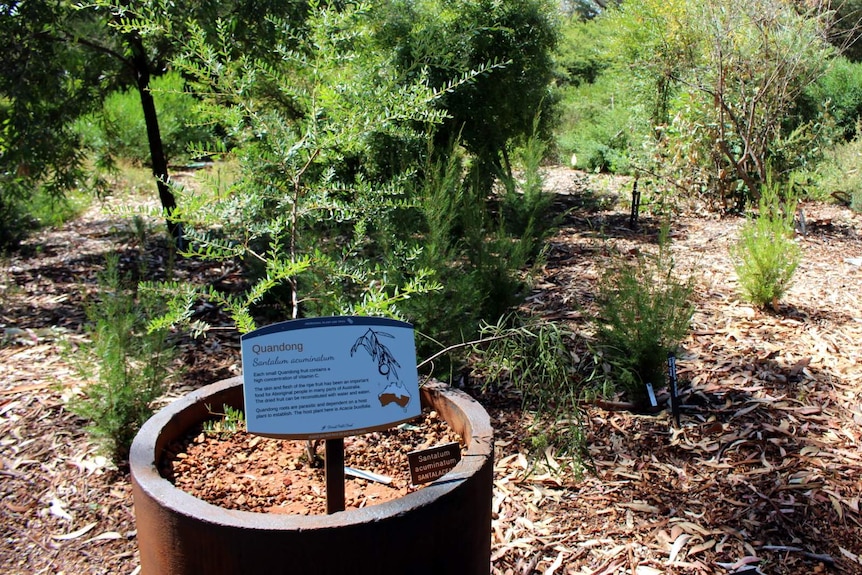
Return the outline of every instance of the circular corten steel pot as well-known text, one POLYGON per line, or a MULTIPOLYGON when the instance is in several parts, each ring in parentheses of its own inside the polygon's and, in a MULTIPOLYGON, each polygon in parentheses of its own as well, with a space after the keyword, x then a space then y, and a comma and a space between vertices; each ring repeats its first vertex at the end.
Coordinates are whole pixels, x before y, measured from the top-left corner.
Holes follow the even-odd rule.
POLYGON ((177 488, 159 474, 157 463, 167 445, 210 416, 206 405, 242 407, 242 380, 238 377, 208 385, 168 405, 145 423, 131 446, 130 462, 142 575, 297 574, 372 574, 449 575, 488 574, 490 569, 491 514, 493 475, 493 433, 487 412, 468 395, 435 382, 421 387, 422 404, 433 408, 467 443, 467 451, 453 470, 422 489, 395 500, 359 509, 318 516, 280 515, 229 510, 205 502, 177 488))

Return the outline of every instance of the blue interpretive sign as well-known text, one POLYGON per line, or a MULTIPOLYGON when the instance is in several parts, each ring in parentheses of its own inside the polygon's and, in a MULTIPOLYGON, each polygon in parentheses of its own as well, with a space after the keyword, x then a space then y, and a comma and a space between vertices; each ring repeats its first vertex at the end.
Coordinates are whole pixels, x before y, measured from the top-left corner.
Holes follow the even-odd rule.
POLYGON ((254 434, 287 439, 337 438, 387 428, 419 416, 421 411, 413 327, 407 323, 383 318, 361 317, 324 317, 288 321, 263 327, 242 336, 241 343, 245 407, 247 430, 254 434))

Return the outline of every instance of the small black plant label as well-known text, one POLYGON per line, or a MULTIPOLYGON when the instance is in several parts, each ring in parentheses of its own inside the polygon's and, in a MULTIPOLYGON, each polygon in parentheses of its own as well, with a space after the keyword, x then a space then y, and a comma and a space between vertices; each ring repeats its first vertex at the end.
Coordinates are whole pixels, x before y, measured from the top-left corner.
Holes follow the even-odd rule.
POLYGON ((454 442, 427 449, 415 451, 408 453, 408 458, 412 485, 418 485, 430 482, 446 474, 457 465, 461 458, 460 443, 454 442))
POLYGON ((674 352, 668 352, 668 379, 670 394, 672 415, 678 428, 680 424, 680 408, 678 388, 677 370, 676 363, 676 358, 674 352))
POLYGON ((384 318, 360 317, 324 317, 288 321, 264 327, 241 337, 245 409, 247 430, 258 435, 288 439, 338 438, 387 428, 415 418, 421 414, 413 327, 407 323, 384 318))

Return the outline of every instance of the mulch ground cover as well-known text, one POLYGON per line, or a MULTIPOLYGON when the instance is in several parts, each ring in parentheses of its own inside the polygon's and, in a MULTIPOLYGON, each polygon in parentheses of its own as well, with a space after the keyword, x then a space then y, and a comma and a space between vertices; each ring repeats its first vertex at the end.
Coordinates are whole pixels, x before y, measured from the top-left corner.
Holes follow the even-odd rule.
MULTIPOLYGON (((496 434, 491 573, 500 574, 752 574, 862 573, 862 279, 862 216, 836 205, 804 204, 805 231, 796 237, 804 255, 793 285, 777 311, 762 311, 742 302, 728 251, 743 220, 706 215, 679 217, 671 222, 673 249, 680 275, 696 274, 693 328, 677 356, 682 404, 679 427, 667 411, 637 414, 612 401, 584 405, 589 470, 580 477, 567 472, 566 459, 551 449, 537 452, 517 392, 509 386, 467 388, 491 413, 496 434)), ((97 207, 64 228, 40 232, 0 264, 0 573, 131 574, 139 572, 134 515, 127 469, 113 467, 88 443, 83 421, 66 410, 66 401, 87 386, 75 366, 75 350, 84 340, 85 306, 95 295, 106 252, 116 251, 129 270, 142 256, 155 276, 168 264, 156 237, 141 237, 130 224, 97 207)), ((627 208, 614 200, 628 190, 600 177, 554 168, 547 181, 555 193, 563 222, 548 246, 547 261, 523 310, 561 323, 580 336, 589 337, 597 279, 611 254, 655 249, 659 222, 644 215, 635 230, 629 227, 627 208)), ((213 381, 239 373, 239 345, 233 330, 225 329, 181 344, 182 378, 162 400, 162 404, 213 381)), ((221 282, 240 281, 234 270, 183 260, 175 266, 178 280, 221 282)), ((203 306, 197 312, 217 318, 216 311, 203 306)))

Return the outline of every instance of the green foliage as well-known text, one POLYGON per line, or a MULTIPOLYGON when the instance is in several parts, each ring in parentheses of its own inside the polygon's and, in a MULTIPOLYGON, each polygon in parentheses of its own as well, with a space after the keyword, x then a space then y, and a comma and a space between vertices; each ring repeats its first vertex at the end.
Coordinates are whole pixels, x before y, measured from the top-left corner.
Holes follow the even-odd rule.
MULTIPOLYGON (((758 196, 767 164, 772 165, 780 178, 800 169, 811 169, 834 136, 829 109, 799 107, 803 92, 825 71, 834 51, 824 39, 830 16, 824 13, 798 11, 793 4, 775 0, 705 2, 701 0, 645 1, 615 3, 597 17, 585 22, 569 22, 564 28, 564 40, 558 56, 557 73, 563 98, 562 128, 556 142, 561 158, 575 153, 580 168, 621 171, 636 167, 663 180, 667 186, 699 195, 714 207, 740 207, 758 196)), ((852 89, 832 100, 840 123, 852 115, 852 89)), ((828 93, 812 90, 811 97, 828 93)))
POLYGON ((0 201, 0 249, 4 249, 16 245, 24 238, 31 228, 32 219, 28 218, 22 209, 17 199, 7 198, 3 201, 0 201))
POLYGON ((580 392, 577 385, 576 366, 569 351, 574 335, 555 323, 515 317, 502 318, 495 324, 483 324, 481 332, 483 343, 473 351, 478 355, 477 367, 485 378, 486 384, 504 379, 510 381, 523 395, 524 403, 540 410, 562 408, 569 409, 576 405, 580 392))
MULTIPOLYGON (((195 83, 210 119, 224 126, 238 143, 239 172, 227 188, 203 195, 186 189, 175 217, 182 222, 191 245, 187 255, 216 260, 240 259, 252 274, 252 285, 245 294, 225 294, 209 288, 195 291, 172 285, 146 286, 176 295, 165 322, 188 319, 194 298, 204 296, 227 307, 242 332, 255 328, 254 314, 270 312, 277 318, 350 313, 401 316, 398 306, 416 295, 439 290, 439 285, 418 262, 419 249, 400 220, 413 204, 404 189, 412 174, 397 162, 382 170, 380 156, 390 144, 392 152, 416 147, 424 141, 424 127, 440 122, 443 114, 430 106, 439 95, 420 80, 402 85, 390 65, 389 56, 374 49, 368 15, 361 6, 318 7, 307 16, 304 42, 298 42, 291 22, 281 22, 284 42, 272 46, 283 58, 277 65, 241 56, 235 61, 223 45, 231 45, 228 29, 219 43, 210 43, 203 29, 194 30, 187 43, 187 56, 177 62, 195 83)), ((448 90, 465 79, 453 78, 448 90)))
POLYGON ((677 62, 669 79, 667 129, 658 149, 659 166, 655 170, 662 170, 678 184, 695 191, 703 191, 716 200, 741 206, 747 200, 757 198, 769 164, 781 175, 804 166, 831 135, 816 124, 786 124, 785 119, 793 109, 802 92, 823 73, 826 63, 833 54, 823 35, 824 20, 813 14, 800 14, 790 4, 777 0, 703 2, 679 0, 687 4, 676 27, 677 50, 662 50, 658 59, 677 62))
POLYGON ((219 419, 214 419, 208 420, 203 423, 203 432, 208 435, 212 435, 221 437, 228 436, 236 432, 245 428, 245 419, 243 411, 235 408, 223 403, 223 413, 216 413, 212 411, 210 405, 206 405, 207 411, 213 415, 219 416, 219 419))
POLYGON ((555 75, 560 86, 577 86, 594 83, 611 68, 614 63, 608 48, 610 30, 605 24, 610 20, 601 18, 588 21, 574 19, 564 20, 561 24, 560 41, 554 53, 555 75))
POLYGON ((28 204, 47 203, 46 198, 60 199, 65 190, 76 188, 85 181, 85 159, 70 128, 69 120, 97 105, 97 87, 105 64, 105 56, 98 54, 88 54, 77 47, 65 45, 53 36, 54 29, 66 16, 68 3, 54 2, 14 2, 0 5, 0 51, 3 55, 3 64, 0 68, 0 231, 0 241, 16 243, 20 239, 31 210, 28 204))
POLYGON ((696 13, 698 6, 705 3, 698 0, 643 0, 638 2, 624 2, 614 9, 608 11, 604 25, 615 32, 610 37, 609 50, 614 59, 615 65, 626 70, 629 81, 626 87, 634 92, 652 127, 666 125, 672 115, 671 104, 678 92, 679 83, 694 66, 701 39, 699 35, 702 26, 696 13))
POLYGON ((848 203, 855 210, 862 213, 862 172, 859 168, 859 159, 862 154, 862 136, 857 129, 857 134, 855 138, 845 143, 840 143, 826 151, 824 159, 817 167, 816 171, 812 175, 815 191, 814 195, 820 199, 832 197, 848 203))
POLYGON ((557 40, 555 3, 545 0, 426 1, 392 0, 380 4, 378 40, 380 49, 395 52, 395 63, 401 73, 413 78, 424 72, 430 86, 438 90, 446 86, 454 74, 463 74, 494 63, 503 65, 447 92, 434 105, 446 111, 446 118, 436 132, 438 146, 458 140, 476 157, 484 176, 479 182, 487 186, 491 174, 511 171, 507 155, 510 144, 533 133, 536 114, 541 111, 542 122, 538 135, 547 139, 553 114, 549 113, 554 103, 548 88, 553 72, 552 52, 557 40))
POLYGON ((536 140, 531 140, 520 152, 523 170, 520 180, 507 180, 508 186, 501 197, 497 215, 487 210, 478 175, 467 170, 460 155, 455 154, 423 169, 425 176, 411 193, 419 202, 417 217, 423 246, 418 258, 420 264, 433 272, 441 287, 439 291, 405 302, 404 311, 417 325, 420 330, 434 338, 419 343, 419 354, 431 354, 431 342, 457 343, 473 337, 481 320, 497 318, 506 313, 524 290, 524 269, 539 258, 543 239, 550 227, 548 214, 551 198, 544 190, 538 162, 544 145, 536 140))
POLYGON ((404 312, 429 339, 417 342, 419 356, 430 355, 432 346, 457 342, 475 332, 478 317, 482 317, 486 309, 483 303, 486 296, 482 291, 488 284, 475 284, 483 278, 482 265, 487 261, 479 254, 473 259, 467 258, 464 236, 481 237, 485 232, 486 218, 481 210, 477 210, 463 178, 463 158, 456 153, 448 158, 440 158, 425 167, 423 177, 413 183, 409 195, 415 198, 417 206, 414 227, 422 233, 423 245, 416 264, 434 271, 434 277, 440 287, 436 291, 405 302, 404 312))
POLYGON ((546 156, 547 144, 539 135, 540 117, 534 120, 534 134, 525 140, 524 144, 516 150, 514 156, 520 171, 518 178, 501 175, 501 179, 504 189, 501 200, 502 215, 509 235, 519 239, 519 248, 529 259, 538 256, 544 241, 550 233, 556 222, 551 220, 549 213, 553 198, 553 194, 545 189, 544 178, 541 169, 546 156))
POLYGON ((92 198, 84 192, 76 191, 62 196, 58 196, 43 189, 37 189, 26 197, 11 196, 0 202, 0 249, 16 245, 29 234, 38 228, 59 226, 76 217, 89 206, 92 198))
POLYGON ((556 323, 518 317, 502 318, 495 324, 484 324, 481 330, 482 341, 474 349, 474 366, 484 379, 486 385, 509 382, 522 394, 524 408, 534 411, 536 419, 532 429, 534 442, 540 446, 553 445, 561 448, 570 455, 578 470, 584 466, 585 440, 581 418, 580 403, 584 393, 582 380, 578 373, 578 359, 571 351, 575 335, 556 323))
POLYGON ((72 399, 69 406, 72 411, 90 421, 87 430, 103 451, 117 462, 124 459, 137 431, 152 413, 151 404, 164 390, 171 376, 170 367, 174 354, 164 330, 146 331, 146 315, 158 312, 158 304, 143 294, 137 294, 129 286, 129 279, 121 276, 117 255, 109 255, 104 273, 100 277, 100 298, 88 307, 87 313, 90 323, 88 330, 92 343, 83 349, 85 362, 95 367, 99 375, 84 390, 85 396, 72 399))
POLYGON ((862 62, 862 36, 859 23, 862 22, 862 2, 858 0, 842 0, 837 2, 818 3, 819 9, 827 12, 831 22, 828 34, 829 41, 845 55, 848 59, 854 62, 862 62))
POLYGON ((850 141, 856 134, 856 127, 862 113, 862 63, 854 62, 842 57, 837 57, 830 61, 829 66, 824 75, 806 88, 797 102, 797 110, 800 116, 800 122, 822 122, 825 115, 834 124, 845 141, 850 141))
POLYGON ((36 221, 38 227, 57 227, 76 218, 92 204, 93 199, 90 194, 82 190, 72 190, 61 198, 38 191, 25 202, 27 215, 36 221))
MULTIPOLYGON (((202 296, 228 309, 241 332, 253 329, 260 317, 270 320, 344 313, 393 316, 408 319, 446 345, 475 331, 479 318, 498 317, 515 298, 522 283, 520 266, 536 258, 546 231, 549 197, 542 191, 538 168, 543 145, 538 139, 522 139, 523 181, 511 181, 502 204, 488 198, 474 159, 456 144, 434 147, 435 131, 445 124, 444 98, 501 69, 492 63, 476 65, 468 71, 452 70, 432 82, 429 68, 404 71, 397 65, 398 53, 381 49, 381 12, 351 3, 341 6, 317 6, 309 12, 300 31, 290 22, 282 22, 282 41, 271 46, 282 58, 274 63, 230 53, 231 31, 226 27, 216 43, 202 30, 193 30, 187 41, 187 54, 175 63, 193 84, 211 121, 224 127, 237 146, 232 152, 239 167, 232 180, 201 190, 177 190, 181 200, 173 216, 183 225, 191 245, 186 254, 208 259, 241 261, 250 275, 250 287, 241 294, 172 284, 146 284, 145 288, 171 295, 169 312, 151 324, 155 327, 191 322, 191 308, 202 296)), ((202 333, 209 327, 197 321, 191 329, 202 333)))
POLYGON ((646 124, 637 121, 636 109, 625 86, 626 78, 622 76, 615 76, 609 73, 601 76, 594 82, 564 89, 561 104, 561 120, 556 143, 558 153, 564 163, 569 163, 569 156, 573 154, 577 157, 576 168, 592 171, 626 172, 630 166, 632 152, 637 143, 646 139, 649 135, 645 133, 638 134, 638 127, 646 124))
POLYGON ((637 254, 632 260, 619 256, 606 268, 599 282, 597 299, 599 311, 596 321, 596 336, 604 361, 617 370, 616 380, 635 404, 646 405, 646 382, 658 387, 664 383, 667 354, 675 350, 688 332, 694 308, 690 300, 693 287, 692 279, 679 279, 667 238, 667 225, 662 231, 657 254, 637 254))
POLYGON ((741 230, 739 239, 731 252, 742 292, 746 300, 760 307, 770 306, 777 311, 779 301, 789 289, 793 275, 801 259, 800 247, 793 241, 796 203, 792 190, 792 180, 788 187, 788 192, 782 197, 779 186, 768 181, 761 194, 757 216, 748 220, 741 230))
MULTIPOLYGON (((232 30, 231 53, 275 57, 269 50, 276 28, 273 21, 279 17, 292 19, 300 29, 307 2, 301 0, 96 0, 82 3, 59 0, 51 1, 16 1, 0 4, 0 52, 4 57, 0 73, 0 216, 11 213, 8 200, 26 198, 39 187, 58 197, 83 185, 87 158, 73 124, 78 118, 100 111, 104 97, 118 89, 133 88, 139 94, 139 105, 148 120, 146 138, 152 151, 151 161, 163 209, 171 211, 174 201, 166 184, 168 177, 158 124, 158 116, 151 105, 150 79, 163 73, 174 50, 175 40, 187 37, 186 24, 197 23, 209 37, 217 37, 220 28, 232 30)), ((129 116, 122 112, 114 121, 122 124, 129 116)), ((163 129, 177 133, 169 118, 163 129)), ((132 132, 124 128, 121 132, 129 138, 132 132)), ((171 227, 171 232, 179 239, 178 229, 171 227)), ((180 142, 184 135, 169 138, 180 142)))
MULTIPOLYGON (((75 125, 83 145, 92 150, 101 158, 120 158, 137 165, 149 164, 150 152, 140 97, 136 90, 125 89, 113 92, 106 97, 100 114, 92 114, 78 120, 75 125)), ((150 88, 154 97, 165 156, 169 162, 183 162, 193 158, 192 148, 196 143, 199 149, 217 149, 211 127, 204 124, 197 112, 197 102, 193 95, 185 90, 185 83, 181 75, 175 72, 170 72, 151 81, 150 88)))
MULTIPOLYGON (((571 20, 563 24, 560 47, 556 54, 556 70, 560 102, 559 126, 556 132, 556 151, 561 161, 568 164, 572 155, 577 159, 575 167, 592 171, 628 172, 636 161, 643 142, 652 138, 656 105, 653 94, 655 82, 643 66, 630 66, 628 58, 646 58, 645 54, 627 51, 619 37, 621 29, 628 34, 639 33, 632 41, 634 47, 647 40, 637 26, 638 19, 631 26, 617 10, 609 10, 587 21, 571 20)), ((670 73, 661 68, 653 72, 657 74, 670 73)), ((658 34, 660 29, 656 25, 653 29, 658 34)), ((673 60, 672 65, 682 64, 673 60)), ((658 65, 651 61, 650 66, 658 65)))

